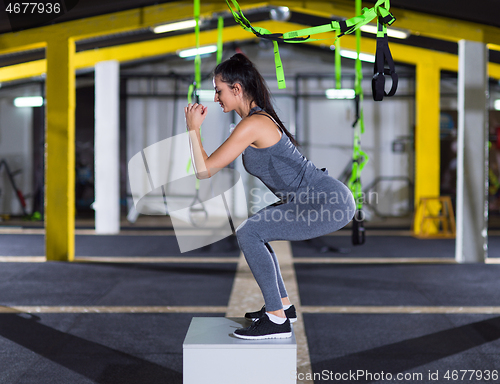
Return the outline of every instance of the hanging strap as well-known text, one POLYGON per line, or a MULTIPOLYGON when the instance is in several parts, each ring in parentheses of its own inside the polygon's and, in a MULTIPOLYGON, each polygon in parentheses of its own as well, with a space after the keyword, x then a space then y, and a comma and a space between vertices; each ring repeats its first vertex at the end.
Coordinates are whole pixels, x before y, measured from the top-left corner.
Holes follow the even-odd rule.
POLYGON ((365 243, 365 234, 364 219, 363 212, 360 210, 356 210, 353 220, 352 225, 352 244, 355 245, 361 245, 365 243))
POLYGON ((336 39, 342 36, 353 32, 377 17, 380 17, 385 24, 390 25, 395 21, 394 17, 389 11, 390 5, 388 0, 378 0, 376 4, 371 8, 363 8, 359 15, 344 21, 332 21, 328 24, 282 33, 272 33, 268 30, 264 28, 252 26, 248 19, 244 15, 241 8, 236 0, 231 0, 234 10, 228 0, 225 0, 236 22, 240 24, 242 28, 260 38, 264 38, 273 41, 277 80, 279 89, 286 89, 285 77, 279 53, 278 42, 291 43, 299 43, 323 40, 327 39, 313 39, 310 35, 329 32, 336 32, 336 39))
POLYGON ((235 20, 246 30, 253 33, 258 37, 264 38, 275 41, 289 43, 297 43, 324 40, 326 39, 313 39, 309 36, 316 34, 330 32, 335 32, 338 38, 346 34, 352 33, 375 18, 380 17, 384 24, 391 25, 395 20, 394 16, 389 11, 389 0, 380 0, 371 8, 362 8, 361 15, 342 21, 332 21, 328 24, 282 33, 272 33, 266 29, 252 26, 248 19, 244 15, 239 5, 236 0, 230 0, 235 8, 234 10, 228 0, 226 0, 227 5, 232 13, 235 20))
POLYGON ((381 17, 379 16, 377 26, 378 25, 376 54, 374 68, 374 73, 372 81, 372 93, 374 101, 382 101, 384 96, 390 97, 394 95, 397 89, 398 83, 398 76, 395 70, 394 62, 388 44, 387 29, 381 17), (390 75, 392 79, 392 84, 391 89, 388 94, 385 90, 385 79, 384 75, 390 75), (390 68, 385 68, 386 61, 389 67, 390 68))
POLYGON ((197 53, 195 59, 195 86, 197 90, 200 89, 201 83, 201 58, 199 53, 200 43, 200 28, 199 24, 200 18, 200 0, 194 0, 194 16, 196 24, 195 25, 195 36, 197 53))
MULTIPOLYGON (((201 84, 201 58, 199 53, 200 41, 199 35, 200 35, 199 23, 200 13, 200 0, 194 0, 194 18, 196 22, 195 29, 195 38, 197 53, 194 62, 195 71, 194 76, 194 81, 188 88, 188 94, 187 98, 189 103, 193 103, 193 94, 194 96, 194 102, 199 103, 199 91, 201 84)), ((192 161, 190 157, 187 163, 186 172, 188 174, 192 165, 192 161)), ((196 179, 195 186, 197 194, 199 189, 199 179, 196 179)), ((200 138, 201 136, 201 127, 200 129, 200 138)), ((204 138, 201 138, 202 143, 204 138)))
MULTIPOLYGON (((348 185, 353 195, 356 205, 352 228, 352 245, 359 245, 364 244, 365 240, 364 217, 362 210, 363 206, 363 197, 361 179, 361 173, 369 159, 367 154, 361 150, 361 141, 360 137, 364 132, 364 118, 362 106, 363 98, 362 80, 363 78, 361 61, 359 57, 361 49, 361 32, 358 28, 356 31, 356 52, 357 52, 355 64, 355 83, 354 87, 355 91, 355 120, 352 126, 353 130, 353 159, 352 163, 351 176, 348 182, 348 185)), ((356 13, 361 6, 361 0, 356 0, 356 13)))
POLYGON ((340 38, 335 41, 335 77, 335 81, 336 89, 341 89, 341 66, 340 45, 340 38))
POLYGON ((199 26, 200 12, 200 0, 194 0, 193 6, 194 10, 195 28, 195 46, 197 51, 194 62, 194 79, 193 83, 189 86, 187 98, 189 103, 193 103, 193 94, 196 103, 199 103, 199 96, 198 91, 201 85, 201 57, 199 53, 200 43, 200 30, 199 26))
POLYGON ((221 63, 222 59, 223 49, 223 36, 224 20, 222 16, 218 16, 218 30, 217 51, 217 65, 221 63))

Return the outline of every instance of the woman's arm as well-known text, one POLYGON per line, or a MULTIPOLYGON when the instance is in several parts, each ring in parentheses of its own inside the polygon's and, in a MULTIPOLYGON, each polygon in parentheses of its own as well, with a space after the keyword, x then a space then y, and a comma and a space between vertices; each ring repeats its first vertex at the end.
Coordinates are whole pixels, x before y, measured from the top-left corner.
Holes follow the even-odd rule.
POLYGON ((202 145, 200 131, 201 125, 205 118, 207 113, 207 108, 199 104, 189 104, 185 109, 186 123, 189 134, 191 156, 193 168, 198 179, 207 178, 207 168, 205 162, 208 158, 208 157, 202 145))
POLYGON ((209 158, 205 151, 201 143, 201 137, 199 129, 193 129, 189 131, 190 148, 192 164, 194 168, 195 173, 198 178, 207 178, 201 176, 207 174, 207 171, 205 161, 209 158))
POLYGON ((202 179, 209 178, 236 159, 243 151, 246 148, 258 138, 258 129, 253 129, 249 121, 245 119, 239 123, 232 133, 220 147, 208 157, 202 146, 200 132, 199 132, 201 125, 205 118, 207 113, 207 107, 197 104, 192 105, 190 104, 185 109, 186 121, 190 140, 192 159, 195 169, 195 174, 198 179, 202 179))

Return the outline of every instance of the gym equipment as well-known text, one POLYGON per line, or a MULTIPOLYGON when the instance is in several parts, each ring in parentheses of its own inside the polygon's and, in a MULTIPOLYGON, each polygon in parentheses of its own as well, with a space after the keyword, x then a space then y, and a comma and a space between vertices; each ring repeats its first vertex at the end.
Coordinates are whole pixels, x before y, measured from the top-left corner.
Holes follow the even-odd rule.
POLYGON ((374 68, 374 74, 372 80, 372 93, 374 101, 382 101, 384 96, 390 97, 394 95, 396 91, 398 83, 398 78, 388 43, 387 30, 386 24, 381 20, 379 15, 378 21, 377 42, 376 54, 374 68), (384 75, 391 75, 392 81, 391 89, 388 94, 385 90, 385 79, 384 75), (387 62, 389 69, 385 69, 385 62, 387 62))
POLYGON ((419 204, 415 213, 415 218, 414 222, 418 221, 419 225, 412 228, 413 236, 420 238, 455 238, 456 232, 456 226, 452 203, 450 196, 441 196, 439 197, 424 197, 420 199, 419 204))
POLYGON ((224 384, 264 382, 269 383, 274 382, 282 384, 288 384, 296 383, 297 355, 297 344, 294 332, 290 339, 242 340, 231 335, 235 329, 248 326, 249 322, 243 318, 209 317, 193 317, 183 344, 183 384, 215 383, 224 384))
POLYGON ((382 32, 377 33, 377 40, 380 33, 380 43, 377 41, 377 54, 382 57, 376 65, 375 70, 376 79, 374 81, 375 86, 374 91, 374 100, 381 100, 380 95, 380 90, 384 91, 383 87, 384 73, 384 57, 389 64, 391 77, 393 78, 393 89, 385 96, 393 96, 397 87, 397 76, 395 72, 388 44, 386 29, 386 25, 392 25, 396 19, 389 11, 390 7, 390 0, 380 0, 370 9, 366 8, 356 7, 358 16, 342 21, 331 21, 331 23, 327 24, 284 33, 272 33, 264 28, 252 26, 248 20, 244 15, 237 1, 231 0, 235 9, 230 5, 229 0, 225 0, 236 22, 240 24, 242 28, 260 38, 271 40, 274 46, 274 54, 277 80, 279 89, 286 88, 284 72, 279 52, 278 42, 291 43, 300 43, 312 41, 326 40, 324 39, 312 39, 311 35, 328 32, 335 32, 337 41, 343 35, 352 33, 359 30, 360 27, 377 18, 378 30, 382 32))
MULTIPOLYGON (((353 151, 351 177, 348 182, 348 186, 353 194, 356 206, 356 209, 352 223, 352 245, 360 245, 364 244, 365 240, 364 215, 362 210, 363 206, 363 196, 361 180, 361 172, 369 159, 367 154, 361 150, 361 142, 360 137, 364 132, 364 118, 362 106, 363 98, 363 92, 361 84, 363 76, 362 71, 361 61, 359 57, 360 49, 361 32, 358 28, 356 31, 356 41, 357 55, 355 63, 355 116, 355 120, 352 126, 354 130, 353 133, 353 151)), ((356 13, 360 12, 361 4, 361 0, 356 0, 356 13)))
POLYGON ((220 64, 222 60, 223 46, 223 36, 224 20, 222 16, 218 16, 218 31, 217 52, 217 64, 220 64))
MULTIPOLYGON (((0 172, 4 167, 11 185, 15 192, 18 200, 21 206, 22 211, 24 216, 28 216, 26 209, 26 203, 24 197, 22 193, 17 187, 14 178, 15 175, 21 171, 11 172, 11 171, 5 159, 1 159, 3 160, 0 160, 0 172)), ((1 189, 0 192, 1 194, 1 189)))
MULTIPOLYGON (((200 183, 198 179, 196 179, 195 192, 195 196, 189 209, 189 218, 194 227, 202 227, 208 221, 208 213, 203 203, 199 197, 199 191, 200 183), (204 216, 198 221, 196 217, 198 212, 202 212, 204 216)), ((194 82, 189 86, 188 93, 188 103, 192 103, 194 95, 195 102, 199 104, 199 91, 201 84, 201 58, 198 52, 194 61, 195 67, 194 82)), ((223 39, 223 31, 224 25, 223 16, 218 16, 218 31, 217 54, 217 63, 220 63, 222 59, 223 39)), ((194 0, 194 18, 196 22, 195 29, 196 48, 199 49, 200 43, 199 35, 200 35, 199 25, 200 11, 200 0, 194 0)), ((231 228, 234 234, 235 229, 229 211, 225 197, 223 195, 223 199, 231 228)), ((186 170, 188 174, 192 165, 192 158, 189 158, 186 170)), ((201 136, 201 127, 200 132, 201 141, 203 142, 203 138, 201 136)))
MULTIPOLYGON (((201 58, 199 53, 200 41, 199 37, 200 31, 199 27, 200 9, 200 0, 194 0, 194 18, 196 23, 195 28, 195 37, 197 53, 195 57, 194 64, 195 65, 194 82, 188 87, 188 103, 194 102, 192 98, 194 94, 195 103, 199 103, 199 90, 201 86, 201 58)), ((208 221, 208 213, 203 203, 199 198, 199 180, 196 178, 195 192, 195 196, 189 208, 189 217, 191 224, 196 227, 202 226, 208 221), (198 223, 196 219, 196 212, 203 212, 204 216, 202 220, 198 223), (195 206, 199 204, 199 208, 195 206)), ((186 173, 189 173, 192 163, 192 151, 191 156, 188 160, 186 171, 186 173)), ((201 126, 200 129, 200 134, 201 140, 203 143, 203 139, 201 136, 201 126)))

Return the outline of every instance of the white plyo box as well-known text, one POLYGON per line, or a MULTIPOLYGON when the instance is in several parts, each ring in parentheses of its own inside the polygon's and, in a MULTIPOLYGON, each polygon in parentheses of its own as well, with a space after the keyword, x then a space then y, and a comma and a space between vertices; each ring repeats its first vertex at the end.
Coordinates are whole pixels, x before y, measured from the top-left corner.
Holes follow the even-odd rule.
POLYGON ((220 384, 242 384, 269 383, 273 382, 283 384, 296 383, 297 344, 292 326, 292 337, 287 339, 245 340, 235 337, 233 333, 235 329, 249 326, 251 323, 243 318, 207 317, 193 317, 183 344, 183 384, 215 383, 220 384))

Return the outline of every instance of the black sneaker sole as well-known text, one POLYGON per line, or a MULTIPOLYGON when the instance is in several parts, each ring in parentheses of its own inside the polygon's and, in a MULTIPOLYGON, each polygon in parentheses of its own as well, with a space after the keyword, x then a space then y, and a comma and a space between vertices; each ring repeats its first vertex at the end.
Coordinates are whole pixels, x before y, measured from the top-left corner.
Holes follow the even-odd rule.
POLYGON ((264 335, 254 336, 238 335, 240 334, 233 333, 234 336, 242 339, 251 340, 275 339, 282 339, 289 338, 292 336, 292 332, 287 332, 285 333, 280 333, 264 335))
MULTIPOLYGON (((288 318, 291 324, 292 323, 293 323, 297 321, 297 318, 288 318)), ((259 319, 260 318, 252 318, 252 319, 245 317, 246 320, 251 321, 255 321, 259 319)))

